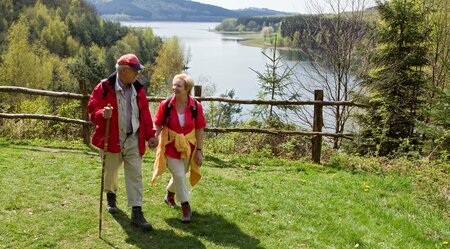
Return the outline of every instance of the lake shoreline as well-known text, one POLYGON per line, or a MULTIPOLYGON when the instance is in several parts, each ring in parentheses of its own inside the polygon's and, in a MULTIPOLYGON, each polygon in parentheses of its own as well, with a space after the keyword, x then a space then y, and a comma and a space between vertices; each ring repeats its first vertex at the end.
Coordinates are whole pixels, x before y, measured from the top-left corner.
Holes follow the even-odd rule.
MULTIPOLYGON (((195 81, 197 85, 203 85, 205 90, 210 89, 208 93, 214 96, 226 93, 227 91, 236 90, 235 98, 244 99, 256 99, 260 86, 257 76, 251 69, 262 72, 266 69, 266 64, 270 60, 260 52, 267 50, 273 50, 269 39, 266 40, 267 45, 261 46, 253 41, 250 45, 244 39, 253 39, 262 38, 261 33, 252 32, 245 34, 248 36, 241 36, 242 34, 233 33, 223 34, 213 30, 219 23, 199 23, 177 22, 121 22, 126 26, 140 28, 151 28, 154 34, 164 39, 176 36, 189 59, 188 66, 190 67, 184 72, 191 76, 195 81)), ((277 55, 282 55, 288 65, 295 65, 300 59, 297 52, 289 51, 285 51, 277 48, 277 55)), ((303 71, 299 67, 296 71, 303 71)))
MULTIPOLYGON (((255 32, 247 31, 243 32, 235 31, 220 31, 212 30, 210 31, 216 33, 226 36, 224 37, 231 35, 237 37, 234 40, 240 44, 246 46, 256 47, 261 48, 274 48, 274 45, 269 42, 271 41, 268 41, 261 37, 261 33, 259 32, 255 32)), ((298 51, 298 49, 292 48, 288 46, 283 46, 281 47, 277 46, 277 49, 281 50, 290 51, 298 51)))

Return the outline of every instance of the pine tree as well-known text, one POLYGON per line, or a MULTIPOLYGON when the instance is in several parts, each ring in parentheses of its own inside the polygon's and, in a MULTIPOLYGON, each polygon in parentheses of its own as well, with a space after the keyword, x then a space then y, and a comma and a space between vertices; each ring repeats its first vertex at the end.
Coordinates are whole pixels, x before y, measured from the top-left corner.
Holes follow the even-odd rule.
MULTIPOLYGON (((255 72, 260 83, 260 89, 258 93, 258 98, 263 99, 274 100, 291 99, 292 97, 287 94, 287 92, 293 72, 295 66, 282 65, 282 56, 277 54, 277 36, 274 36, 275 44, 271 55, 269 55, 262 50, 262 54, 271 62, 265 64, 265 72, 260 72, 251 68, 250 69, 255 72)), ((280 123, 282 120, 282 115, 284 112, 275 110, 278 109, 272 105, 256 107, 252 110, 252 116, 259 117, 267 121, 271 127, 274 123, 280 123)), ((277 108, 282 110, 287 108, 277 108)))
POLYGON ((422 119, 424 97, 427 81, 427 75, 425 71, 428 62, 426 58, 428 50, 426 40, 429 33, 425 26, 425 10, 422 1, 412 0, 393 0, 385 3, 378 2, 378 9, 381 19, 376 50, 373 63, 373 67, 364 81, 370 92, 371 102, 371 107, 365 119, 365 135, 372 138, 377 145, 377 151, 379 155, 389 155, 396 151, 405 144, 417 145, 418 141, 417 122, 422 119))

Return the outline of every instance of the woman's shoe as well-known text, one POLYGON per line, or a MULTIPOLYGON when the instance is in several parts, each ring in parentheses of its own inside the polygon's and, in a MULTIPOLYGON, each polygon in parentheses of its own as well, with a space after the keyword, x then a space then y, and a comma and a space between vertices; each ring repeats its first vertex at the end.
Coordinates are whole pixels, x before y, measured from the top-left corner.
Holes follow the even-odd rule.
POLYGON ((167 192, 167 193, 164 199, 164 202, 172 208, 176 208, 177 206, 177 204, 175 202, 175 197, 174 199, 175 193, 168 191, 167 192))
POLYGON ((191 222, 192 214, 190 206, 188 202, 184 202, 186 203, 182 203, 182 213, 181 222, 186 223, 187 223, 191 222))

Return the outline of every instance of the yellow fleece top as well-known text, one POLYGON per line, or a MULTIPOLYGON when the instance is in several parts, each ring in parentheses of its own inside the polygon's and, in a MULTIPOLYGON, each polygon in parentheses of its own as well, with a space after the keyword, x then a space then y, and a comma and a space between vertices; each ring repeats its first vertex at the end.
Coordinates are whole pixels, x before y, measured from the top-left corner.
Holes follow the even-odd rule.
POLYGON ((197 147, 196 134, 194 129, 189 133, 185 135, 181 133, 177 133, 165 126, 162 130, 159 144, 156 153, 156 159, 154 164, 153 175, 151 182, 151 185, 155 183, 157 177, 161 175, 166 171, 167 165, 167 160, 165 154, 166 149, 166 145, 174 141, 177 151, 181 153, 181 159, 189 159, 190 174, 190 178, 191 187, 198 183, 201 178, 200 168, 196 161, 195 157, 195 153, 191 153, 191 148, 190 144, 193 144, 195 146, 194 151, 196 151, 197 147))

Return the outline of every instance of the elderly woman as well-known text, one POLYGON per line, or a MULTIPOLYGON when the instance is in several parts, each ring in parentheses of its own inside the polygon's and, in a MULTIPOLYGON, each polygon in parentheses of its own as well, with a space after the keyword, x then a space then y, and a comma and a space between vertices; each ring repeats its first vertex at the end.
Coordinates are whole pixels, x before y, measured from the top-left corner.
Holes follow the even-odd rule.
POLYGON ((186 173, 190 170, 190 182, 193 187, 201 178, 200 169, 203 159, 203 154, 202 150, 204 133, 204 129, 206 122, 203 112, 202 105, 190 96, 194 83, 191 77, 185 74, 180 74, 173 77, 172 90, 174 95, 161 103, 154 119, 154 123, 156 127, 156 136, 159 137, 159 143, 157 151, 152 182, 153 185, 157 177, 165 171, 167 165, 172 175, 172 177, 167 187, 167 192, 164 202, 173 208, 176 207, 175 198, 181 203, 182 214, 181 221, 185 223, 190 222, 192 214, 189 202, 190 195, 188 186, 186 182, 186 173))

